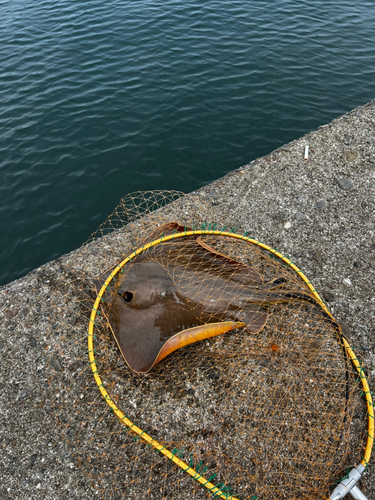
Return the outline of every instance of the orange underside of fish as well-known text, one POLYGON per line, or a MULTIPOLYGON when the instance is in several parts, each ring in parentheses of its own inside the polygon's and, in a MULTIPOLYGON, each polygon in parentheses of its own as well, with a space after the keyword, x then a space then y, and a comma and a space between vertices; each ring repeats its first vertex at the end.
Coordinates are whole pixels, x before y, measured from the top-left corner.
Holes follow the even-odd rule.
POLYGON ((242 322, 227 321, 227 322, 212 323, 188 329, 178 333, 168 340, 161 349, 153 364, 148 371, 154 366, 171 353, 187 345, 209 338, 223 334, 237 328, 245 327, 247 325, 242 322))

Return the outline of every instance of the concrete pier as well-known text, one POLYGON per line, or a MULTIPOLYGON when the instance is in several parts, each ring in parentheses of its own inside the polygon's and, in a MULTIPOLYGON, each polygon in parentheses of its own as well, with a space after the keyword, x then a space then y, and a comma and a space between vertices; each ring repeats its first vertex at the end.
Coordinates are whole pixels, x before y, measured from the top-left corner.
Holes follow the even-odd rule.
MULTIPOLYGON (((371 101, 261 158, 255 160, 195 192, 188 194, 176 203, 171 215, 175 221, 197 217, 232 227, 268 244, 289 256, 308 277, 342 326, 343 331, 362 358, 367 368, 371 388, 375 377, 375 101, 371 101), (309 147, 308 159, 304 160, 305 146, 309 147)), ((74 329, 84 328, 76 320, 77 311, 71 306, 75 291, 71 286, 73 270, 71 264, 79 249, 35 270, 24 277, 0 288, 0 500, 95 498, 95 490, 74 461, 74 452, 60 437, 53 409, 56 394, 52 394, 48 381, 51 369, 57 378, 64 367, 64 345, 74 329), (59 345, 61 356, 57 356, 51 346, 52 337, 54 346, 59 345)), ((375 469, 371 462, 359 486, 369 499, 375 498, 375 469)), ((66 421, 75 421, 75 407, 64 402, 66 421)), ((92 274, 95 278, 95 262, 90 262, 92 274)), ((113 482, 114 478, 109 475, 103 481, 113 482)), ((123 479, 117 477, 119 490, 123 479)), ((94 243, 101 252, 99 241, 94 243)))

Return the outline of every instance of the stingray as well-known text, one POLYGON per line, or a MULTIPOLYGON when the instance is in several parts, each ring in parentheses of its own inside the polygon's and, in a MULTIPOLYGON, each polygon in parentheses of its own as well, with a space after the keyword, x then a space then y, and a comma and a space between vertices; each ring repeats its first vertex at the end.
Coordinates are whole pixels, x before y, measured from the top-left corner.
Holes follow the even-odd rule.
MULTIPOLYGON (((145 373, 175 350, 192 343, 244 327, 248 332, 255 334, 262 330, 267 322, 269 305, 297 300, 319 303, 306 292, 285 290, 286 278, 280 278, 265 283, 259 274, 252 268, 220 253, 208 245, 200 237, 194 236, 162 243, 139 255, 114 285, 110 301, 105 310, 107 320, 125 361, 134 372, 145 373)), ((149 241, 172 231, 183 232, 185 228, 175 223, 168 223, 150 236, 149 241)), ((108 275, 109 271, 96 284, 97 289, 108 275)))

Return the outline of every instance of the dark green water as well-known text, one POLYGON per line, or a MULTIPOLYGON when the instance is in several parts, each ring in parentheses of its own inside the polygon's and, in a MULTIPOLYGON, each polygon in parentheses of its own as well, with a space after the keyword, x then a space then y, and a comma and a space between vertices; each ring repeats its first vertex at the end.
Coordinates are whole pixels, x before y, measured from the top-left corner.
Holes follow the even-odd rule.
POLYGON ((0 283, 9 282, 45 262, 79 246, 112 210, 122 196, 134 190, 157 189, 177 189, 189 192, 260 156, 347 111, 374 98, 375 38, 375 5, 373 1, 308 1, 301 0, 225 1, 98 1, 0 0, 0 235, 0 283))

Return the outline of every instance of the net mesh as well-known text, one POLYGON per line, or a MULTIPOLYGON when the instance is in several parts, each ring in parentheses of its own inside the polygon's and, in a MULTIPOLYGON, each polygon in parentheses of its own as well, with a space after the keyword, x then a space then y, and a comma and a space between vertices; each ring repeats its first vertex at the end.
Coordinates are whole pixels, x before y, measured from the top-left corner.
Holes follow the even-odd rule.
POLYGON ((71 256, 66 293, 66 309, 76 312, 63 344, 51 338, 51 349, 64 360, 64 372, 55 378, 52 366, 49 383, 55 395, 54 414, 74 464, 78 466, 103 498, 194 499, 213 497, 251 499, 324 499, 329 497, 330 487, 345 475, 347 468, 357 464, 363 452, 366 430, 366 410, 357 373, 344 349, 339 325, 325 311, 316 295, 291 267, 259 245, 221 235, 199 234, 175 238, 174 234, 190 230, 212 232, 216 227, 198 220, 172 220, 173 202, 182 195, 177 192, 147 192, 127 196, 82 249, 71 256), (95 382, 88 359, 87 328, 94 301, 104 282, 112 272, 114 277, 108 285, 95 320, 94 333, 95 364, 102 383, 114 404, 137 426, 195 471, 218 488, 209 491, 118 419, 103 399, 95 382), (151 240, 169 235, 173 238, 142 251, 116 272, 116 265, 136 249, 144 249, 151 240), (228 324, 231 329, 216 336, 208 336, 212 325, 228 324), (74 405, 75 420, 65 418, 65 405, 74 405), (203 340, 188 344, 186 331, 203 340), (182 345, 178 350, 169 339, 182 345))

